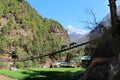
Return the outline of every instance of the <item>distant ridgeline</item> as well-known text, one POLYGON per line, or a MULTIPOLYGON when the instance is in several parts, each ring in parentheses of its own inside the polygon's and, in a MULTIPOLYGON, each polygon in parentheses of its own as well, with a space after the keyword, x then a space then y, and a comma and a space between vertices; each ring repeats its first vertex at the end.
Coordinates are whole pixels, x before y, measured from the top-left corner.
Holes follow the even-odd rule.
MULTIPOLYGON (((111 23, 110 14, 108 14, 108 15, 104 17, 102 21, 98 24, 97 25, 85 38, 85 39, 90 40, 96 39, 96 40, 93 44, 89 44, 87 45, 89 49, 88 54, 89 54, 95 57, 109 57, 107 58, 112 57, 118 56, 118 55, 120 52, 120 47, 119 43, 120 45, 120 39, 118 34, 119 32, 118 30, 120 29, 117 29, 118 27, 112 27, 111 23), (112 28, 116 28, 114 29, 112 28), (114 35, 113 33, 114 31, 114 35)), ((117 9, 118 19, 120 19, 120 6, 118 6, 117 9)))
MULTIPOLYGON (((0 58, 3 60, 8 61, 12 61, 16 59, 26 58, 28 56, 35 56, 44 54, 47 52, 53 51, 59 49, 62 44, 69 40, 67 32, 62 26, 60 23, 54 20, 42 17, 24 0, 0 0, 0 58)), ((33 65, 31 63, 33 62, 36 64, 33 66, 37 65, 36 63, 40 63, 41 60, 33 60, 35 61, 22 62, 18 62, 14 64, 14 65, 18 67, 22 66, 23 67, 28 67, 33 65)), ((41 61, 44 62, 48 59, 46 58, 41 61)))
MULTIPOLYGON (((100 23, 96 26, 94 30, 91 31, 89 35, 90 37, 90 39, 94 39, 98 37, 100 37, 101 34, 105 32, 105 31, 110 29, 111 25, 110 13, 106 15, 100 23)), ((120 19, 120 6, 118 6, 117 9, 118 18, 120 19)))

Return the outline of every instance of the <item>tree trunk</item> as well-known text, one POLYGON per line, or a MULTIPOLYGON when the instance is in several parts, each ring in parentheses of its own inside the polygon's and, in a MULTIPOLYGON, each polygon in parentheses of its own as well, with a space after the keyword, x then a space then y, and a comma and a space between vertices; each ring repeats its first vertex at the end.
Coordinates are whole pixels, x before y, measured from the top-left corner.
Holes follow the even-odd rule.
POLYGON ((112 24, 111 32, 114 38, 119 38, 120 36, 120 28, 119 24, 120 26, 120 21, 117 14, 116 1, 117 0, 109 0, 110 11, 111 17, 111 26, 112 24))
POLYGON ((117 13, 116 2, 115 4, 116 0, 109 0, 110 11, 111 19, 111 23, 112 27, 116 27, 118 24, 119 20, 118 19, 117 13))

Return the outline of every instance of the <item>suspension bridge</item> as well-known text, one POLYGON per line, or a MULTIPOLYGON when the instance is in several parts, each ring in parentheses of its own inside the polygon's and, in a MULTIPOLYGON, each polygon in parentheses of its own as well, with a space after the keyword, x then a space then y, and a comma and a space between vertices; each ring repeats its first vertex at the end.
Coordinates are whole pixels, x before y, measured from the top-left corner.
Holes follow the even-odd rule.
POLYGON ((92 39, 94 40, 87 41, 80 44, 76 44, 76 45, 70 47, 70 46, 66 48, 58 50, 59 51, 56 51, 49 53, 43 55, 35 56, 26 57, 25 59, 15 60, 16 61, 24 61, 36 59, 41 59, 46 56, 49 56, 57 54, 63 52, 76 48, 84 45, 92 42, 96 40, 97 39, 92 39))

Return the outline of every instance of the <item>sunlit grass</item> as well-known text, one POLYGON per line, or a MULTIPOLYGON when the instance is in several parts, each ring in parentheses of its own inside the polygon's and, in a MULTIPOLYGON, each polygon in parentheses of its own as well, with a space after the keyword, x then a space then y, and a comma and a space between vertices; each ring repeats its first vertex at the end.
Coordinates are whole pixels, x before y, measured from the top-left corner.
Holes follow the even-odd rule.
POLYGON ((14 71, 2 69, 1 71, 0 69, 0 74, 13 78, 15 78, 21 80, 49 80, 47 79, 52 80, 67 80, 71 78, 75 72, 79 71, 83 71, 86 69, 79 67, 81 68, 38 68, 24 69, 19 69, 14 71))

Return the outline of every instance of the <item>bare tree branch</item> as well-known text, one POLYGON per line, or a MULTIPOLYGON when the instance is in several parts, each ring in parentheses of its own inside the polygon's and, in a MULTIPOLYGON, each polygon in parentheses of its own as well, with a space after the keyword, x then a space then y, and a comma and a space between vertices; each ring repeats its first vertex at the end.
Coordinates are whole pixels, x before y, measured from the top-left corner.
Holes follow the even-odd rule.
POLYGON ((98 24, 97 21, 95 14, 92 9, 89 9, 85 11, 90 15, 93 16, 94 24, 97 25, 98 24))

